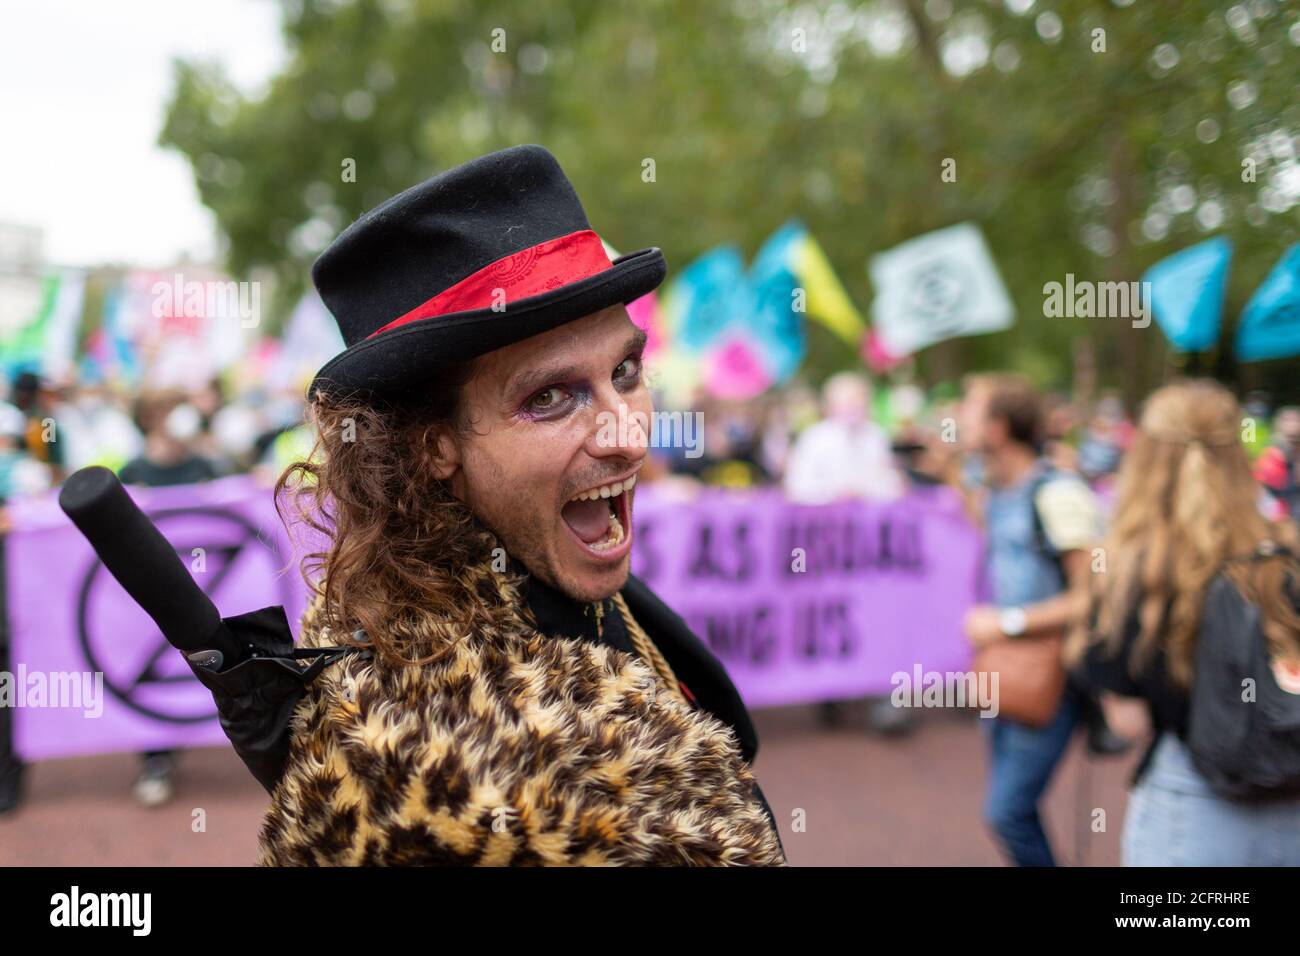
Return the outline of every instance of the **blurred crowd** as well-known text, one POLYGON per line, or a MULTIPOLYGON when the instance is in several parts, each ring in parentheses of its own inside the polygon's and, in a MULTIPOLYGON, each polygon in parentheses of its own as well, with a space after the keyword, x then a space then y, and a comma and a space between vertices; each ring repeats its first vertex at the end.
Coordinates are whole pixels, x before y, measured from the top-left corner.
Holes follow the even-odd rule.
MULTIPOLYGON (((700 415, 704 437, 699 450, 670 446, 654 449, 647 479, 737 488, 779 484, 789 499, 811 504, 856 498, 890 501, 913 487, 946 483, 958 488, 970 484, 971 448, 959 428, 961 404, 979 378, 972 375, 958 386, 944 384, 927 391, 913 384, 878 385, 855 371, 833 374, 818 390, 798 382, 740 402, 701 397, 694 406, 700 415)), ((1104 391, 1093 400, 1081 400, 1061 392, 1039 392, 1043 424, 1039 450, 1055 470, 1080 476, 1096 491, 1108 493, 1137 429, 1118 393, 1104 391)), ((1243 402, 1242 441, 1254 465, 1255 475, 1267 497, 1261 504, 1272 517, 1300 514, 1300 406, 1275 407, 1267 395, 1256 391, 1243 402)))
POLYGON ((214 378, 193 389, 149 389, 130 394, 97 381, 55 386, 26 371, 14 377, 0 406, 0 498, 5 500, 47 492, 73 471, 94 464, 114 469, 126 483, 155 486, 193 483, 238 473, 251 473, 272 480, 293 460, 311 450, 311 434, 304 422, 304 400, 300 389, 253 388, 234 392, 214 378))
MULTIPOLYGON (((670 484, 743 488, 778 484, 791 500, 813 504, 853 498, 891 500, 917 485, 969 483, 970 458, 958 426, 960 404, 971 383, 939 385, 928 392, 913 384, 878 385, 857 372, 841 372, 829 377, 819 390, 798 381, 748 400, 725 400, 700 396, 689 413, 701 422, 699 436, 653 448, 644 478, 670 484)), ((194 389, 168 388, 128 393, 99 382, 53 385, 26 371, 14 377, 0 406, 0 500, 45 493, 76 469, 94 464, 116 470, 125 482, 146 485, 184 484, 247 472, 272 483, 289 463, 309 453, 313 443, 300 387, 233 389, 215 378, 194 389)), ((1118 395, 1105 392, 1090 402, 1051 392, 1041 394, 1044 427, 1040 450, 1056 470, 1078 475, 1101 492, 1109 487, 1136 430, 1118 395)), ((1300 406, 1272 407, 1268 396, 1255 392, 1245 400, 1242 436, 1273 515, 1300 514, 1300 406)))

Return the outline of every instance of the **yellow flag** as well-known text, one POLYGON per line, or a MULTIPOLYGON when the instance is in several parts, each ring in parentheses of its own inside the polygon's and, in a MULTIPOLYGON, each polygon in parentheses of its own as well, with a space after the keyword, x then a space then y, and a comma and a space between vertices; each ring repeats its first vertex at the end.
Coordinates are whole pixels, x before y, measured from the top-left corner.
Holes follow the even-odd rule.
POLYGON ((823 251, 811 235, 806 233, 793 249, 793 270, 806 292, 806 316, 821 323, 853 347, 857 347, 866 330, 864 320, 849 298, 823 251))

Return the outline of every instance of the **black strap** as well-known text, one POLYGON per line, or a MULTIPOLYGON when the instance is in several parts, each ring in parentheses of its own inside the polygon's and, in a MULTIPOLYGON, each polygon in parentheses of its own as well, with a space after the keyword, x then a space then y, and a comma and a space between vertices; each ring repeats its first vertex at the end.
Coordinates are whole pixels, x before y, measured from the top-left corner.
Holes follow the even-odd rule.
POLYGON ((310 684, 325 667, 338 661, 348 654, 356 654, 360 660, 372 659, 373 655, 372 650, 347 646, 326 646, 328 647, 294 648, 291 656, 296 660, 316 658, 307 668, 302 671, 301 678, 304 684, 310 684))
POLYGON ((1253 563, 1278 557, 1288 558, 1292 560, 1297 560, 1297 556, 1294 551, 1287 546, 1271 539, 1266 539, 1259 544, 1255 550, 1249 553, 1228 558, 1224 563, 1224 567, 1241 562, 1249 562, 1253 563))
MULTIPOLYGON (((1254 551, 1226 559, 1217 572, 1217 576, 1225 576, 1232 566, 1244 563, 1255 563, 1276 558, 1288 559, 1295 565, 1300 566, 1300 558, 1290 547, 1270 539, 1266 539, 1260 543, 1254 551)), ((1293 572, 1284 583, 1285 590, 1294 603, 1300 603, 1300 574, 1293 572)))

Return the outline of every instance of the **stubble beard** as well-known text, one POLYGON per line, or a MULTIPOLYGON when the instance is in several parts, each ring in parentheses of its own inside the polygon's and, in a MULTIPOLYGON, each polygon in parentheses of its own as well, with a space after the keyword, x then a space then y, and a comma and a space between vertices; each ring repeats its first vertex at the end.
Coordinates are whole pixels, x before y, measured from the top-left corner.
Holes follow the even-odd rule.
POLYGON ((485 476, 482 480, 465 486, 466 503, 476 518, 496 536, 509 557, 518 563, 539 580, 573 600, 585 603, 597 602, 611 596, 624 586, 630 566, 630 558, 624 558, 614 584, 590 589, 584 587, 581 575, 569 576, 560 572, 552 549, 552 541, 544 529, 547 520, 543 509, 552 508, 554 503, 544 503, 540 509, 529 504, 520 505, 517 497, 489 498, 479 492, 479 488, 508 488, 503 470, 495 461, 481 457, 480 462, 485 476))

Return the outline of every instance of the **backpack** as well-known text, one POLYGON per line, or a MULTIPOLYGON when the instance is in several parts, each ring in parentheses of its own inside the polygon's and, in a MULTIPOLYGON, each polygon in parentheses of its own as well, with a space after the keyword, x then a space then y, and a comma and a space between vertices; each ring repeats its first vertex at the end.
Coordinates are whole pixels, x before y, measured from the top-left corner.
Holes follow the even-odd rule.
MULTIPOLYGON (((1282 689, 1275 678, 1261 624, 1261 614, 1223 572, 1218 573, 1208 588, 1196 647, 1194 676, 1190 693, 1187 743, 1194 765, 1218 795, 1232 800, 1257 800, 1300 796, 1300 695, 1282 689), (1247 692, 1247 680, 1253 681, 1253 700, 1247 692)), ((1263 560, 1293 555, 1267 542, 1245 560, 1263 560)))

